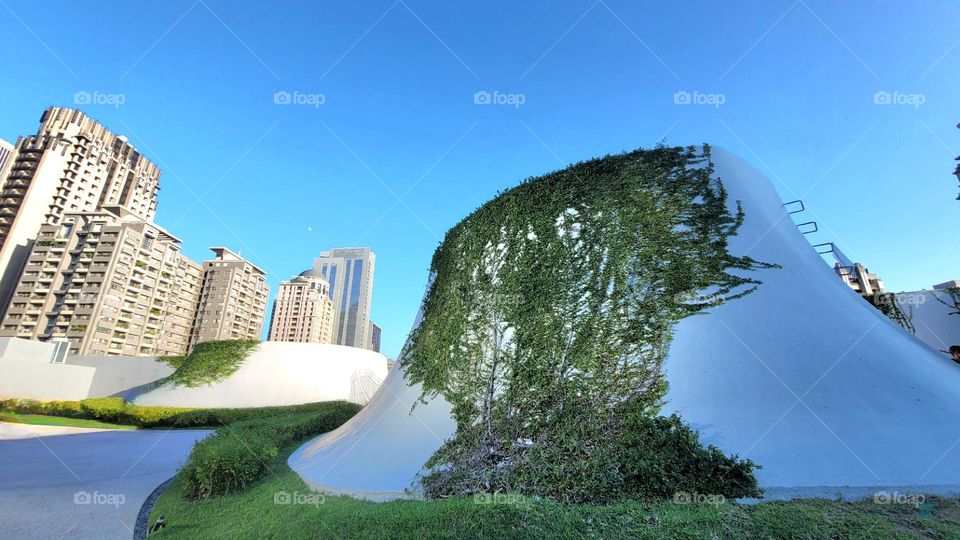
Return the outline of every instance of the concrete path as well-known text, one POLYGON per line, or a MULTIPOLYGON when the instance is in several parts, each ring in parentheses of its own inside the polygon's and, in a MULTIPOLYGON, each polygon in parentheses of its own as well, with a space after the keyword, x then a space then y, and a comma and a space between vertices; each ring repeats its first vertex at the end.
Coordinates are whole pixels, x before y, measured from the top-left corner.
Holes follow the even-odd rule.
POLYGON ((154 488, 175 474, 177 467, 184 462, 194 442, 211 432, 207 430, 97 430, 0 423, 0 538, 130 539, 140 506, 154 488))

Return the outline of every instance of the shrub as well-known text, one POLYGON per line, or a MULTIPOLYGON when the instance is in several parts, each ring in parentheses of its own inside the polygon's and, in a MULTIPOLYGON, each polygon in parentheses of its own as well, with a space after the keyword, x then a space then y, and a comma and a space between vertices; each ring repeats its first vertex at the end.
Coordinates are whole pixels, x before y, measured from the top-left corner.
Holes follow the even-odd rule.
POLYGON ((35 414, 76 418, 90 418, 89 414, 83 410, 80 401, 40 401, 21 399, 0 400, 0 410, 24 414, 35 414))
POLYGON ((640 414, 629 414, 619 441, 625 491, 633 498, 668 498, 678 493, 722 495, 727 498, 761 497, 753 469, 759 467, 749 460, 739 460, 736 455, 728 457, 715 446, 704 447, 695 431, 675 414, 668 417, 650 417, 640 414))
POLYGON ((82 410, 91 416, 92 418, 106 422, 119 423, 130 423, 130 407, 122 398, 116 397, 107 397, 105 398, 94 398, 82 400, 80 403, 82 410))
POLYGON ((217 495, 222 495, 242 490, 251 482, 258 478, 267 466, 278 454, 278 447, 271 442, 267 436, 254 432, 247 432, 242 435, 227 433, 220 433, 196 443, 186 463, 179 473, 185 481, 185 492, 187 497, 193 499, 202 499, 217 495))
POLYGON ((197 409, 132 405, 124 402, 121 398, 94 398, 81 401, 41 401, 22 399, 12 399, 0 401, 0 410, 24 414, 35 414, 90 419, 133 425, 145 428, 192 428, 217 427, 238 421, 295 415, 300 413, 323 412, 329 409, 328 402, 323 402, 298 405, 270 407, 227 409, 197 409))
POLYGON ((247 356, 261 342, 254 340, 227 340, 225 341, 211 341, 199 343, 195 346, 191 353, 184 358, 176 357, 165 357, 165 361, 171 364, 179 362, 176 366, 176 371, 166 379, 169 383, 191 387, 196 387, 222 380, 235 372, 240 367, 247 356))
POLYGON ((315 404, 306 412, 300 411, 285 415, 256 418, 234 422, 217 430, 215 434, 197 443, 180 472, 181 476, 185 481, 185 495, 191 499, 203 499, 226 494, 241 490, 265 473, 281 448, 311 436, 330 431, 341 425, 359 411, 360 407, 356 404, 340 401, 315 404))

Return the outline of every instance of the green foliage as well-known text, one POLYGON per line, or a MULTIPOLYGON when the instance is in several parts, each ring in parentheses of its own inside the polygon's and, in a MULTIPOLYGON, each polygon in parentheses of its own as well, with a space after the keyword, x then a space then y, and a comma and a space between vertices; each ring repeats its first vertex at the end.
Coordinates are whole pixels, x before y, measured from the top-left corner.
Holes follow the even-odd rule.
MULTIPOLYGON (((167 382, 176 385, 191 387, 198 387, 219 381, 234 373, 240 367, 247 356, 259 345, 259 341, 253 340, 226 340, 202 342, 195 345, 190 354, 176 366, 176 371, 167 378, 167 382)), ((168 359, 178 357, 163 357, 168 359)))
POLYGON ((618 477, 618 435, 623 424, 621 403, 627 400, 650 417, 658 410, 667 388, 662 369, 677 321, 754 291, 760 282, 747 276, 748 271, 776 266, 728 253, 728 238, 736 234, 744 219, 741 207, 731 213, 723 184, 714 179, 708 146, 641 150, 581 163, 545 176, 529 180, 491 200, 450 230, 432 259, 433 281, 423 304, 423 318, 403 359, 409 382, 423 384, 422 400, 441 394, 452 406, 458 433, 430 459, 424 488, 435 496, 518 489, 563 500, 596 500, 598 491, 584 487, 584 482, 598 482, 614 491, 626 480, 618 477))
POLYGON ((246 488, 249 483, 265 474, 280 448, 309 437, 335 429, 359 411, 359 405, 346 402, 326 402, 318 409, 310 412, 238 421, 222 427, 212 436, 197 443, 180 473, 185 482, 185 495, 192 499, 203 499, 235 492, 246 488))
POLYGON ((896 293, 882 293, 878 292, 870 296, 863 296, 867 301, 902 328, 914 335, 916 330, 912 322, 913 314, 913 306, 907 303, 907 310, 903 309, 902 302, 900 302, 896 293))
POLYGON ((80 401, 40 401, 21 399, 0 400, 0 411, 7 411, 18 414, 32 414, 96 420, 148 428, 185 428, 216 427, 239 421, 270 418, 308 413, 322 413, 328 409, 327 402, 298 405, 271 407, 224 409, 197 409, 132 405, 124 402, 119 398, 96 398, 80 401))
POLYGON ((91 418, 90 413, 84 410, 80 401, 39 401, 23 399, 9 399, 0 401, 0 410, 21 414, 34 414, 41 415, 58 416, 70 418, 91 418))
POLYGON ((80 404, 83 411, 95 419, 107 422, 124 423, 130 423, 123 421, 128 419, 130 415, 129 409, 130 407, 122 398, 116 397, 108 397, 104 398, 94 398, 82 400, 80 404))
POLYGON ((242 439, 238 436, 213 436, 196 443, 185 465, 179 473, 186 486, 185 495, 192 499, 201 499, 243 490, 251 482, 259 478, 273 458, 277 456, 277 447, 266 437, 256 433, 245 433, 242 439))
POLYGON ((623 431, 619 439, 622 468, 626 492, 640 498, 668 498, 679 492, 690 494, 717 494, 729 498, 760 497, 761 493, 752 471, 756 466, 751 460, 740 460, 735 456, 729 457, 712 445, 705 448, 694 431, 676 415, 668 417, 653 417, 635 412, 627 415, 623 431))

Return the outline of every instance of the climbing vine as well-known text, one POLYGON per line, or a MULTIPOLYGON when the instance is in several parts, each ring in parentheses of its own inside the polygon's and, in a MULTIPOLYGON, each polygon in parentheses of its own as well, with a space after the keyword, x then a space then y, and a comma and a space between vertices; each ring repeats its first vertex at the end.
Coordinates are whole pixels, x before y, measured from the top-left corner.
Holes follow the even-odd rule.
POLYGON ((650 417, 659 410, 667 386, 662 369, 677 321, 754 291, 759 284, 749 271, 776 266, 727 252, 728 238, 736 234, 745 217, 739 202, 731 213, 723 184, 715 178, 708 147, 658 147, 582 162, 560 171, 525 181, 488 202, 449 231, 432 259, 433 280, 423 305, 423 317, 403 358, 410 383, 422 383, 421 401, 441 394, 451 405, 458 432, 430 459, 424 485, 429 495, 462 494, 480 491, 518 490, 580 500, 596 499, 595 494, 569 495, 581 488, 563 483, 582 474, 582 481, 602 485, 595 475, 618 470, 616 443, 628 413, 650 417), (558 473, 556 467, 584 463, 597 470, 558 473))
POLYGON ((913 316, 913 303, 901 301, 900 295, 893 293, 883 293, 877 292, 870 296, 864 298, 899 326, 912 334, 916 334, 916 328, 912 322, 913 316), (906 304, 906 309, 902 306, 906 304))

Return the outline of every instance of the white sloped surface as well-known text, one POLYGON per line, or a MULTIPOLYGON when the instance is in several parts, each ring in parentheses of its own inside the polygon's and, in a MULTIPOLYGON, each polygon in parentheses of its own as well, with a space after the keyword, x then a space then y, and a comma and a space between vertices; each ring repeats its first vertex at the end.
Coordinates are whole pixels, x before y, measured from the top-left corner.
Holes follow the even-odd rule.
POLYGON ((195 388, 165 385, 136 397, 133 402, 139 405, 152 405, 176 407, 256 407, 290 405, 332 400, 350 400, 364 404, 365 398, 352 391, 354 376, 373 376, 381 380, 387 376, 387 359, 380 353, 357 348, 335 345, 310 343, 268 342, 260 344, 245 360, 237 371, 222 381, 195 388))
MULTIPOLYGON (((894 325, 842 283, 823 262, 794 225, 769 181, 748 163, 719 148, 712 149, 716 172, 728 189, 731 205, 741 200, 747 219, 729 249, 784 267, 755 273, 765 283, 753 294, 680 322, 666 367, 670 388, 664 413, 678 412, 701 432, 702 440, 763 465, 757 477, 769 496, 866 494, 872 486, 924 487, 924 491, 954 491, 960 484, 960 445, 955 445, 960 434, 960 368, 894 325)), ((394 497, 410 486, 423 463, 454 429, 447 404, 440 398, 409 412, 420 390, 406 386, 401 368, 395 368, 379 392, 359 415, 339 429, 306 443, 289 458, 289 465, 314 487, 376 499, 394 497)))

